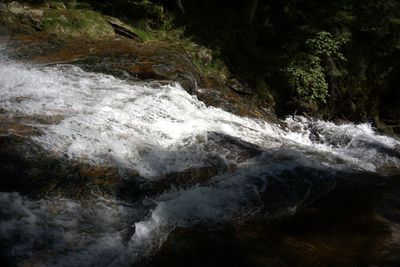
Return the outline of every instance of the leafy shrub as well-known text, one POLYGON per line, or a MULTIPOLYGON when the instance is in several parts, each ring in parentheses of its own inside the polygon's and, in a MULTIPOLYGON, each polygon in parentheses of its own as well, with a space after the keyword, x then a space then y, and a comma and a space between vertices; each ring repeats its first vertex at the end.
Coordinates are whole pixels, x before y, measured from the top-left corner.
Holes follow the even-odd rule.
POLYGON ((294 89, 296 93, 299 98, 311 102, 315 102, 320 101, 325 103, 328 96, 328 85, 325 79, 324 69, 322 67, 320 63, 320 58, 317 56, 306 54, 302 54, 294 59, 285 70, 289 77, 289 81, 294 89))
POLYGON ((297 96, 299 99, 314 103, 319 102, 326 103, 327 97, 329 96, 328 85, 325 77, 333 72, 328 70, 333 68, 328 66, 323 62, 331 62, 334 60, 346 60, 344 56, 339 51, 341 46, 346 42, 345 37, 338 41, 334 39, 330 33, 323 31, 316 33, 314 38, 307 39, 305 43, 305 53, 299 53, 291 59, 288 65, 284 70, 289 80, 289 82, 297 96))
POLYGON ((339 40, 339 41, 334 39, 332 35, 328 32, 322 31, 323 32, 318 32, 314 38, 309 39, 305 42, 307 49, 309 49, 311 53, 317 56, 330 57, 336 58, 338 59, 345 60, 344 56, 339 52, 341 45, 343 45, 346 41, 346 39, 339 40))

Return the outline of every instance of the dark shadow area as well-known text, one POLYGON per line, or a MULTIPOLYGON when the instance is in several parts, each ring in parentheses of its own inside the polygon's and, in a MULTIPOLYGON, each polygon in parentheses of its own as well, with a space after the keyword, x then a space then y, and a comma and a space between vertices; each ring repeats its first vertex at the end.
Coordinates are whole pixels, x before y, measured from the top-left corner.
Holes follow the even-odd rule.
POLYGON ((352 175, 340 175, 334 190, 330 192, 308 205, 298 208, 294 214, 273 219, 268 218, 251 220, 242 224, 233 226, 225 225, 192 229, 176 229, 171 235, 158 254, 141 262, 140 266, 292 266, 397 266, 400 262, 398 245, 393 245, 391 238, 394 233, 392 227, 400 223, 399 210, 398 206, 400 185, 398 176, 385 179, 365 172, 352 175))

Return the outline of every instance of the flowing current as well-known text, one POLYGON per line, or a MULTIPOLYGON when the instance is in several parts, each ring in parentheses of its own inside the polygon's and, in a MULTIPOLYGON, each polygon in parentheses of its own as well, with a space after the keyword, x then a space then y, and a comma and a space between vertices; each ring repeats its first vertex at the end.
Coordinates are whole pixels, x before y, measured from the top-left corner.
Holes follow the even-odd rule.
POLYGON ((188 187, 175 187, 132 203, 100 197, 83 201, 65 198, 30 199, 17 193, 6 192, 0 193, 0 242, 7 245, 6 256, 27 264, 37 263, 47 266, 120 266, 131 265, 141 258, 155 253, 176 227, 188 228, 206 224, 237 223, 253 216, 274 216, 295 212, 298 207, 317 198, 334 187, 336 173, 351 173, 367 172, 382 175, 400 168, 400 142, 394 138, 377 134, 369 124, 338 124, 299 117, 289 117, 280 125, 234 115, 218 108, 208 107, 175 83, 164 85, 128 81, 97 73, 86 72, 77 67, 68 65, 48 67, 32 66, 18 63, 2 58, 0 62, 0 112, 10 118, 24 116, 31 119, 23 122, 41 131, 40 135, 31 136, 30 140, 56 157, 63 157, 93 165, 117 166, 121 170, 135 170, 142 179, 154 182, 168 174, 181 172, 188 169, 217 166, 219 172, 206 183, 194 183, 188 187), (247 149, 255 153, 243 157, 247 149))

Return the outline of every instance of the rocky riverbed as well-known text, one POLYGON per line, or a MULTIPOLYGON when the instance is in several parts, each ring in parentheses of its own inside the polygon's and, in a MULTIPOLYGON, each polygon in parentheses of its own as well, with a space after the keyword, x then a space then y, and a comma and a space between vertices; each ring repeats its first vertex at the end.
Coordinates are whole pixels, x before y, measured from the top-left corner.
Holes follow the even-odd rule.
POLYGON ((400 263, 400 198, 400 143, 397 137, 380 135, 369 124, 333 123, 297 116, 280 120, 246 91, 244 85, 206 76, 192 63, 190 55, 175 44, 153 42, 144 43, 110 26, 103 36, 92 38, 55 33, 45 29, 39 11, 13 3, 0 10, 4 16, 0 69, 0 257, 5 265, 20 266, 218 266, 395 266, 400 263))

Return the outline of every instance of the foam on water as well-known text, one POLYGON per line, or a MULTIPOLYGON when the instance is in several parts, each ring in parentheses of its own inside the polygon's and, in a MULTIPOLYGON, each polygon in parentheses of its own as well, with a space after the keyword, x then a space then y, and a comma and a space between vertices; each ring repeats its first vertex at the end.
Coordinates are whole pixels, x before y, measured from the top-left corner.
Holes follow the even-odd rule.
POLYGON ((154 176, 185 169, 190 166, 201 165, 205 156, 197 139, 206 139, 207 132, 214 131, 240 137, 245 140, 259 143, 264 140, 263 136, 277 127, 265 123, 238 117, 218 109, 208 108, 194 97, 186 93, 178 84, 174 84, 153 88, 145 84, 133 84, 105 75, 84 72, 76 67, 45 68, 40 70, 10 63, 0 66, 1 107, 9 111, 33 115, 55 116, 60 115, 65 117, 58 125, 44 126, 46 135, 35 139, 48 149, 65 153, 74 158, 88 158, 94 163, 102 163, 106 160, 112 160, 122 165, 136 169, 143 175, 154 176))
POLYGON ((20 116, 58 118, 43 124, 31 119, 30 124, 41 129, 44 135, 31 138, 47 150, 94 164, 115 164, 120 167, 137 170, 142 176, 152 179, 164 174, 207 165, 207 160, 217 152, 205 149, 211 132, 234 137, 259 147, 262 154, 239 164, 235 172, 216 176, 206 185, 196 185, 187 189, 175 189, 155 197, 151 206, 136 204, 135 208, 126 204, 103 201, 88 203, 65 199, 48 199, 36 201, 23 198, 17 194, 0 193, 1 214, 0 239, 11 243, 9 255, 25 260, 42 261, 45 265, 94 266, 114 265, 118 266, 131 264, 141 255, 145 255, 155 250, 175 227, 189 227, 197 224, 223 222, 244 219, 261 210, 264 204, 259 194, 266 194, 278 184, 278 189, 282 188, 282 197, 286 202, 281 212, 293 212, 300 203, 314 199, 331 185, 327 183, 335 172, 360 170, 378 172, 385 168, 400 168, 398 140, 377 134, 369 124, 338 124, 299 117, 290 117, 285 120, 286 128, 263 121, 236 116, 220 109, 208 107, 183 90, 179 84, 157 85, 146 83, 134 83, 98 73, 90 73, 73 66, 39 67, 20 64, 0 58, 0 109, 4 112, 20 116), (324 181, 324 187, 315 187, 314 181, 324 181), (38 239, 52 246, 38 246, 38 239), (298 176, 307 171, 307 177, 298 176), (134 234, 128 234, 134 225, 134 234), (30 259, 33 252, 38 258, 30 259), (302 189, 291 189, 297 186, 302 189))
POLYGON ((327 122, 319 120, 312 120, 301 117, 290 117, 285 120, 287 124, 290 132, 286 136, 287 138, 319 152, 328 153, 341 159, 346 163, 346 168, 352 167, 374 172, 383 167, 393 167, 398 168, 400 165, 400 152, 399 141, 390 137, 376 134, 370 123, 365 123, 356 125, 351 123, 337 125, 331 122, 327 122))
POLYGON ((48 68, 30 67, 3 60, 0 69, 0 108, 13 112, 31 115, 54 116, 63 116, 63 120, 57 124, 48 126, 40 125, 46 134, 35 140, 50 150, 66 153, 73 158, 87 158, 94 163, 103 163, 107 160, 135 169, 145 176, 154 176, 185 169, 191 166, 203 165, 206 156, 202 148, 203 143, 198 140, 207 140, 207 132, 216 132, 240 138, 245 141, 258 145, 265 149, 288 145, 296 146, 334 155, 360 168, 373 171, 385 164, 399 165, 398 158, 385 154, 384 149, 393 149, 399 142, 391 138, 375 134, 371 126, 366 124, 358 125, 348 124, 340 125, 319 121, 314 121, 299 117, 286 119, 290 130, 283 130, 279 127, 265 122, 236 116, 220 109, 208 107, 186 92, 177 84, 153 87, 148 84, 133 84, 107 75, 85 72, 75 66, 64 66, 48 68))
MULTIPOLYGON (((149 206, 107 200, 102 198, 80 201, 61 198, 57 199, 30 200, 15 193, 0 193, 0 241, 7 244, 10 248, 6 255, 23 262, 49 266, 128 266, 143 256, 149 255, 158 249, 175 227, 189 227, 200 224, 224 223, 245 220, 258 213, 263 206, 259 193, 265 192, 269 178, 283 179, 281 174, 286 171, 292 171, 300 166, 316 170, 325 168, 317 162, 303 159, 301 153, 296 155, 290 154, 284 159, 272 153, 265 153, 256 159, 246 162, 235 173, 216 176, 209 186, 196 185, 186 190, 176 189, 162 194, 153 199, 154 205, 149 206), (259 161, 265 161, 267 165, 261 165, 259 161)), ((302 199, 294 198, 285 208, 290 214, 302 199)), ((328 171, 321 179, 330 179, 328 171)), ((289 199, 294 191, 283 196, 289 199)), ((281 155, 286 152, 275 151, 281 155)))
POLYGON ((35 201, 29 200, 16 193, 0 193, 0 214, 2 219, 0 223, 0 240, 8 245, 8 250, 2 252, 15 259, 20 259, 20 265, 23 261, 28 265, 33 264, 37 266, 108 266, 124 247, 123 236, 124 230, 129 228, 130 223, 137 221, 138 211, 127 206, 113 203, 100 199, 95 202, 91 201, 83 203, 66 199, 58 199, 35 201), (49 259, 50 255, 57 256, 49 259))

